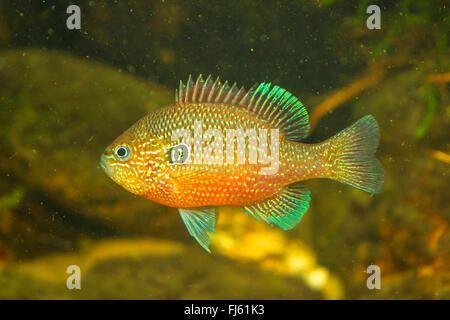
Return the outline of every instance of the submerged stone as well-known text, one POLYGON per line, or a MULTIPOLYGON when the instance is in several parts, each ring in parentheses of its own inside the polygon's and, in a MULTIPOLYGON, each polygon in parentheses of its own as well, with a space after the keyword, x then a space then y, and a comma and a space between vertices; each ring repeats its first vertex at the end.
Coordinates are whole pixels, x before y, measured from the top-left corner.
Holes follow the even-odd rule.
POLYGON ((152 84, 100 63, 56 51, 38 50, 14 50, 0 53, 0 133, 3 137, 0 142, 3 159, 0 164, 1 175, 9 175, 15 184, 24 186, 38 203, 42 203, 48 211, 67 217, 68 221, 77 220, 79 231, 94 234, 106 230, 110 233, 143 233, 151 231, 153 235, 171 230, 167 217, 161 220, 161 216, 167 212, 167 208, 134 196, 123 190, 107 177, 98 166, 100 156, 105 147, 119 134, 148 112, 173 102, 173 91, 160 86, 152 84))

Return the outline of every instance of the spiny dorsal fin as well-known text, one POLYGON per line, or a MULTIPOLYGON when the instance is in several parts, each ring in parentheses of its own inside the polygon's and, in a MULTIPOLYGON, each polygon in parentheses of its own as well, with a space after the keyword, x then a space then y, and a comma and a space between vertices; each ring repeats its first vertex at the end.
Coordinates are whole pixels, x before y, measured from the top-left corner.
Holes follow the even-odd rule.
POLYGON ((244 211, 251 214, 257 220, 261 219, 270 225, 274 224, 284 230, 292 229, 301 219, 308 209, 310 200, 310 192, 306 186, 301 183, 295 183, 283 189, 273 196, 269 198, 253 204, 244 207, 244 211))
POLYGON ((181 105, 193 103, 208 103, 227 104, 248 110, 254 113, 259 117, 269 122, 270 125, 279 129, 286 139, 295 141, 299 141, 307 137, 310 128, 309 123, 309 117, 306 109, 299 100, 287 91, 277 86, 273 86, 269 83, 262 83, 255 89, 251 89, 247 91, 242 86, 239 90, 235 82, 230 88, 227 81, 221 84, 219 77, 214 81, 211 79, 211 75, 204 81, 201 74, 195 82, 190 75, 185 85, 181 80, 179 88, 176 92, 176 104, 181 105))

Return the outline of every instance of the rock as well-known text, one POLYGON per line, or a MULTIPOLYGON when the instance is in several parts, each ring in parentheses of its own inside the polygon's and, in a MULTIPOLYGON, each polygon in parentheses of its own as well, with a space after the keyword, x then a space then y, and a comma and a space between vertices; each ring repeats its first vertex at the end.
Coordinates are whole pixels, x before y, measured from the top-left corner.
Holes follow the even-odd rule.
MULTIPOLYGON (((50 214, 55 214, 79 226, 78 232, 94 235, 122 233, 163 233, 172 231, 171 218, 165 217, 169 209, 135 196, 124 190, 105 175, 98 166, 99 158, 105 147, 122 132, 148 112, 171 103, 173 99, 173 91, 146 82, 102 64, 55 51, 37 50, 14 50, 0 53, 0 132, 2 136, 0 147, 5 160, 0 163, 1 175, 8 175, 15 185, 23 186, 34 201, 50 214)), ((19 210, 31 210, 35 205, 30 205, 19 210)), ((173 210, 173 219, 179 219, 173 210)))
POLYGON ((281 276, 255 269, 250 265, 244 265, 229 260, 219 259, 206 253, 195 245, 185 246, 178 243, 155 239, 136 239, 105 240, 87 245, 76 254, 60 254, 11 265, 0 271, 0 299, 43 299, 47 298, 108 299, 267 299, 320 299, 321 295, 305 286, 298 277, 281 276), (67 267, 72 264, 79 265, 81 273, 81 290, 67 290, 66 280, 69 276, 66 272, 67 267))

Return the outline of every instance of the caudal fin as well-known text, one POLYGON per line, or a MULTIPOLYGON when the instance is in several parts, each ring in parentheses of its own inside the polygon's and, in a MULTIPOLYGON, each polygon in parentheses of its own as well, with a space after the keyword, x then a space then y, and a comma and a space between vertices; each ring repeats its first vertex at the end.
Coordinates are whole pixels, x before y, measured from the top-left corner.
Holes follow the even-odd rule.
POLYGON ((334 156, 331 160, 333 164, 331 171, 331 178, 359 189, 371 193, 382 193, 384 182, 384 170, 379 160, 373 156, 378 146, 380 134, 378 124, 373 116, 367 115, 349 127, 343 130, 334 136, 329 140, 331 151, 334 156))

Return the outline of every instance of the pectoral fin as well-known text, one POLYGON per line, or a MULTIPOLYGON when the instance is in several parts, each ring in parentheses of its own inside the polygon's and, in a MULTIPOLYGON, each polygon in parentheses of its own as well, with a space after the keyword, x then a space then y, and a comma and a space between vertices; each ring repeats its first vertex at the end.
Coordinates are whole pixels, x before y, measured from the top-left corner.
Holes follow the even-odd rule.
POLYGON ((257 220, 261 219, 270 225, 274 224, 284 230, 292 229, 301 219, 308 209, 310 200, 310 192, 306 186, 300 183, 289 185, 289 186, 283 189, 273 196, 264 200, 244 207, 244 211, 250 214, 257 220))
POLYGON ((216 219, 216 213, 214 208, 198 208, 196 209, 179 209, 180 215, 188 230, 191 236, 194 237, 203 248, 210 253, 209 246, 210 242, 210 238, 208 234, 214 234, 215 223, 216 219))

